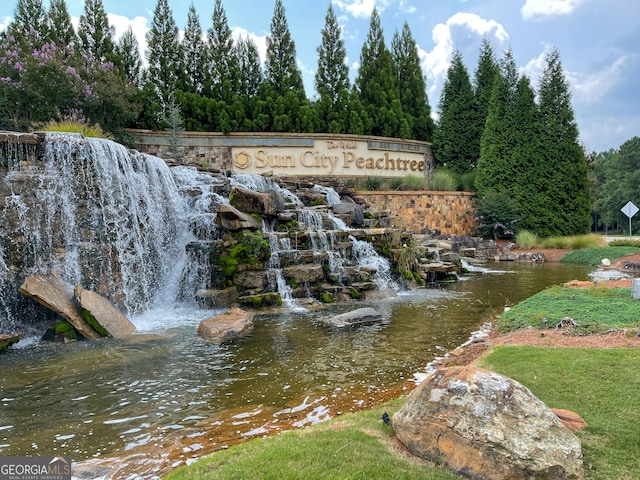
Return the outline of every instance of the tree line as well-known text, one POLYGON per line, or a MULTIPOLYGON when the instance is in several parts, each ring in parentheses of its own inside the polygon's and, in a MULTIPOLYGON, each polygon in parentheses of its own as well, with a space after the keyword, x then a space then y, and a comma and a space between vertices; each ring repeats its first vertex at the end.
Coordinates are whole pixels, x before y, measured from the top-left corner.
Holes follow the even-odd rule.
POLYGON ((276 0, 267 43, 265 64, 261 65, 257 45, 247 36, 234 41, 221 0, 215 0, 209 28, 204 33, 193 3, 189 8, 184 34, 180 34, 167 0, 158 0, 147 37, 148 51, 143 65, 135 35, 130 28, 117 42, 101 0, 86 0, 76 34, 64 0, 51 0, 48 11, 40 0, 18 0, 14 18, 2 36, 0 50, 0 120, 5 128, 24 130, 51 119, 79 117, 115 133, 127 127, 158 129, 166 128, 171 112, 178 107, 185 129, 194 131, 315 132, 346 133, 432 140, 434 127, 416 43, 406 22, 401 32, 395 32, 389 49, 386 45, 378 11, 374 9, 367 38, 362 48, 358 76, 351 85, 345 45, 333 7, 329 5, 320 38, 315 84, 317 96, 313 101, 307 98, 282 0, 276 0))
POLYGON ((295 44, 290 33, 282 0, 276 0, 266 47, 266 61, 261 65, 257 46, 249 36, 234 40, 221 0, 215 0, 209 27, 204 32, 196 8, 190 5, 182 37, 167 0, 158 0, 147 37, 148 49, 144 65, 135 36, 131 28, 116 41, 101 0, 86 0, 76 33, 64 0, 51 0, 47 10, 41 0, 18 0, 14 18, 0 38, 0 128, 22 131, 37 128, 46 121, 70 119, 98 124, 125 144, 127 138, 118 135, 126 128, 166 129, 171 128, 229 133, 235 131, 355 134, 414 139, 432 142, 438 167, 469 177, 479 193, 478 218, 484 234, 508 235, 517 230, 530 230, 541 236, 578 234, 588 231, 594 182, 590 180, 586 155, 578 142, 579 133, 571 105, 569 89, 557 50, 549 52, 537 93, 526 76, 518 73, 511 50, 498 61, 489 41, 484 39, 472 82, 459 51, 455 51, 439 101, 437 125, 433 120, 416 42, 406 21, 387 47, 377 8, 373 9, 355 80, 350 82, 346 48, 333 7, 329 4, 319 41, 314 100, 308 99, 297 62, 295 44))

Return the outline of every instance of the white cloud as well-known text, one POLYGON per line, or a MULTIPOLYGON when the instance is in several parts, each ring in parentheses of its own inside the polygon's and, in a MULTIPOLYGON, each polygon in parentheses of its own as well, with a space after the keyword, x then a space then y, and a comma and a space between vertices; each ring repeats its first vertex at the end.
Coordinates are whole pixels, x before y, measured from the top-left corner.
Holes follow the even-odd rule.
POLYGON ((539 55, 533 58, 523 67, 519 69, 519 73, 527 76, 532 82, 533 85, 539 80, 546 67, 546 57, 548 53, 552 51, 553 46, 546 44, 543 49, 539 55))
MULTIPOLYGON (((354 17, 359 18, 366 18, 370 16, 372 12, 375 5, 375 0, 333 0, 333 4, 334 4, 342 10, 351 13, 354 17)), ((377 9, 380 11, 380 8, 377 9)))
MULTIPOLYGON (((581 104, 592 104, 596 103, 621 81, 623 77, 625 68, 632 59, 632 55, 625 55, 618 58, 609 65, 592 72, 574 72, 563 70, 569 85, 574 103, 581 104)), ((520 71, 531 79, 534 84, 540 79, 546 67, 546 57, 548 53, 552 51, 554 47, 551 45, 546 45, 540 54, 529 61, 520 71)))
POLYGON ((612 64, 607 67, 594 72, 585 73, 581 72, 566 72, 567 77, 572 88, 573 99, 576 103, 593 104, 597 102, 616 86, 623 78, 625 69, 632 57, 631 55, 625 55, 615 60, 612 64))
POLYGON ((249 37, 255 44, 258 50, 259 55, 261 63, 265 64, 264 63, 266 59, 266 53, 267 47, 266 43, 267 37, 266 35, 258 35, 254 33, 250 32, 243 28, 239 27, 232 27, 232 35, 236 43, 240 37, 249 37))
POLYGON ((143 63, 145 66, 147 62, 146 53, 148 49, 148 43, 146 39, 146 35, 149 30, 147 18, 140 16, 130 19, 125 16, 108 13, 107 15, 110 26, 114 27, 116 41, 131 27, 138 43, 141 57, 143 63))
POLYGON ((415 13, 417 10, 415 6, 408 5, 408 0, 332 0, 332 3, 342 10, 349 13, 356 18, 369 18, 375 6, 379 13, 397 3, 397 7, 401 12, 411 14, 415 13))
MULTIPOLYGON (((494 37, 501 44, 507 41, 509 36, 503 26, 494 20, 486 20, 477 15, 472 13, 458 12, 447 20, 446 23, 440 23, 435 26, 432 32, 432 37, 435 44, 434 48, 429 52, 419 48, 419 52, 422 62, 422 66, 428 80, 431 84, 428 94, 431 99, 435 99, 442 87, 450 64, 451 55, 455 47, 452 32, 453 28, 463 27, 480 36, 494 37)), ((439 100, 432 100, 433 104, 439 100)))
POLYGON ((550 17, 562 15, 569 15, 579 7, 585 0, 526 0, 525 4, 522 8, 521 13, 524 20, 534 19, 541 19, 546 17, 550 17))
POLYGON ((1 32, 5 31, 8 27, 8 26, 12 19, 12 17, 6 16, 2 17, 0 17, 0 32, 1 32))

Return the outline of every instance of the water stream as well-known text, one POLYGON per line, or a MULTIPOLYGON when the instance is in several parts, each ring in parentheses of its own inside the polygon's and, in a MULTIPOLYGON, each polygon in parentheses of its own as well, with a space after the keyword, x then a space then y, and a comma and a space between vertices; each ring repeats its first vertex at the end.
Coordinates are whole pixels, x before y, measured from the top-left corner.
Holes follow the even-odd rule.
POLYGON ((405 382, 424 369, 428 362, 465 341, 486 319, 487 314, 522 299, 551 284, 588 277, 589 268, 556 264, 530 265, 500 264, 492 267, 492 273, 476 273, 444 288, 419 290, 370 304, 382 312, 386 321, 379 325, 346 332, 331 331, 315 323, 317 318, 338 313, 349 307, 336 305, 321 311, 291 311, 264 313, 256 318, 256 328, 250 336, 224 346, 209 346, 196 335, 197 323, 210 312, 184 309, 153 310, 132 318, 139 332, 127 340, 110 339, 62 345, 41 343, 18 345, 1 357, 3 373, 0 383, 0 454, 5 455, 69 455, 76 461, 103 455, 123 454, 141 446, 153 444, 172 434, 203 435, 203 441, 220 447, 235 440, 259 435, 273 428, 304 426, 349 410, 364 408, 385 396, 381 393, 405 382))

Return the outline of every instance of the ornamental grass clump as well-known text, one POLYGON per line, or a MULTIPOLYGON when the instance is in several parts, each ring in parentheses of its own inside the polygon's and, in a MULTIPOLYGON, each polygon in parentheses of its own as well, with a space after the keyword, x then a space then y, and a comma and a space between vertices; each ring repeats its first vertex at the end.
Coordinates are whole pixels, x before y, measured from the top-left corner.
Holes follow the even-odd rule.
POLYGON ((529 249, 535 247, 538 242, 538 238, 536 234, 526 230, 524 230, 517 233, 515 237, 515 241, 519 248, 525 249, 529 249))

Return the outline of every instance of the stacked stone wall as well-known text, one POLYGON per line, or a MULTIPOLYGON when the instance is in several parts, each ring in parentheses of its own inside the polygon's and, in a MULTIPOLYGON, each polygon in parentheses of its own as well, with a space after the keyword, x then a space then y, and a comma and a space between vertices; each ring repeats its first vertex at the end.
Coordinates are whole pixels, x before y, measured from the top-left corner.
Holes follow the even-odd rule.
POLYGON ((387 211, 393 226, 412 233, 427 233, 436 229, 443 234, 466 235, 473 235, 477 224, 474 218, 474 205, 476 198, 476 194, 472 192, 409 191, 380 191, 376 192, 358 192, 357 195, 364 200, 372 211, 379 212, 387 211))

